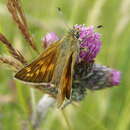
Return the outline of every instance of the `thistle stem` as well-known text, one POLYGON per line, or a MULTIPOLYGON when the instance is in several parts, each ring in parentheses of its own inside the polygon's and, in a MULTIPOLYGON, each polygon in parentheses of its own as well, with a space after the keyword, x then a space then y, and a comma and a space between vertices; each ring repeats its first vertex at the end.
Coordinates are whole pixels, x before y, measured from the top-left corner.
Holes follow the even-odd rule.
POLYGON ((52 97, 46 94, 40 99, 40 100, 37 106, 36 107, 36 113, 33 113, 32 118, 32 125, 35 130, 38 128, 39 128, 40 124, 43 119, 45 119, 46 116, 48 112, 50 107, 52 107, 55 103, 56 101, 57 100, 52 97))

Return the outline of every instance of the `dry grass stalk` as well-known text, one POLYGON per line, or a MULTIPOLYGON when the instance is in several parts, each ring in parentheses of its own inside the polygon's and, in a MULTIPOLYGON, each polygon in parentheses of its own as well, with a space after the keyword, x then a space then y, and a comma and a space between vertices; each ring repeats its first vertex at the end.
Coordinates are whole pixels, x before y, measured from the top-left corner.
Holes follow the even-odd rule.
POLYGON ((0 40, 5 46, 6 44, 6 46, 8 49, 11 55, 16 59, 23 64, 27 64, 27 61, 25 59, 19 51, 15 49, 14 48, 12 45, 1 32, 0 34, 0 40))
POLYGON ((1 57, 0 55, 0 63, 3 63, 9 65, 17 70, 19 70, 21 67, 21 65, 12 60, 5 57, 1 57))
POLYGON ((19 28, 21 32, 24 36, 27 42, 30 46, 31 48, 37 52, 38 52, 38 50, 35 45, 35 43, 33 39, 33 38, 29 32, 29 30, 27 24, 26 19, 24 15, 24 13, 20 5, 20 1, 18 0, 8 0, 7 7, 13 18, 13 19, 18 26, 18 28, 19 28))

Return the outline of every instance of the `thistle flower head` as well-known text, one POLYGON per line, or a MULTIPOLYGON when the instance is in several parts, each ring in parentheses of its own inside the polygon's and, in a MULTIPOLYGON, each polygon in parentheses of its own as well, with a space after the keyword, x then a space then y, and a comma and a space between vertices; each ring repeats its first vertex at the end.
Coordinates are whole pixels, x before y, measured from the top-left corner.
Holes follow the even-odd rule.
MULTIPOLYGON (((99 90, 109 87, 118 86, 120 84, 121 76, 121 72, 117 70, 101 65, 97 64, 94 64, 91 72, 90 72, 86 74, 90 76, 86 76, 82 82, 83 85, 84 83, 83 87, 84 86, 89 89, 94 90, 99 90)), ((85 68, 84 66, 86 65, 79 64, 78 67, 79 65, 83 67, 82 68, 85 72, 85 68)), ((79 72, 82 70, 78 71, 78 76, 79 74, 79 72)), ((81 73, 80 76, 82 76, 81 73)), ((75 73, 77 73, 76 71, 75 73)))
POLYGON ((83 25, 76 25, 73 27, 79 30, 80 40, 81 38, 80 51, 81 49, 79 56, 79 58, 82 58, 80 59, 87 62, 91 62, 97 55, 100 50, 101 46, 101 42, 100 38, 101 38, 100 34, 94 31, 94 26, 87 27, 83 25))
POLYGON ((58 37, 54 32, 51 32, 47 34, 43 37, 42 41, 43 43, 43 47, 46 48, 52 43, 60 39, 58 37))

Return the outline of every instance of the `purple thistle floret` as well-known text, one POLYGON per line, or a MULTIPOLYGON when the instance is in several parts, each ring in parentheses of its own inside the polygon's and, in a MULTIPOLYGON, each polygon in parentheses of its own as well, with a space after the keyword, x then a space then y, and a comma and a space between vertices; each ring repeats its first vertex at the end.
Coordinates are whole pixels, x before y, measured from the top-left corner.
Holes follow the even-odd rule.
POLYGON ((120 72, 116 70, 112 70, 111 73, 110 81, 113 86, 119 85, 120 84, 121 72, 120 72))
POLYGON ((100 50, 102 44, 101 43, 101 35, 98 33, 94 31, 94 26, 87 27, 83 25, 75 25, 74 28, 78 29, 80 33, 79 35, 80 35, 81 42, 80 46, 81 52, 80 50, 79 58, 81 58, 81 60, 88 62, 89 62, 93 61, 95 57, 96 57, 100 50))
POLYGON ((47 34, 43 37, 42 41, 43 43, 43 47, 46 48, 52 43, 58 41, 56 40, 60 40, 59 39, 55 32, 51 32, 47 34))

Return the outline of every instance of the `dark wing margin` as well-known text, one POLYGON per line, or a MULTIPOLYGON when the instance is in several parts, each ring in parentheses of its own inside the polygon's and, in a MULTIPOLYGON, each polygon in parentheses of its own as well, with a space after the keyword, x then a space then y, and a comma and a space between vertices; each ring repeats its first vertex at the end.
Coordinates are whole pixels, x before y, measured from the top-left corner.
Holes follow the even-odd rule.
POLYGON ((49 48, 48 48, 36 59, 31 63, 23 68, 18 72, 14 75, 15 79, 17 79, 26 83, 31 83, 35 85, 42 84, 47 83, 51 81, 55 66, 56 60, 57 62, 57 57, 59 42, 58 42, 51 44, 49 48))

